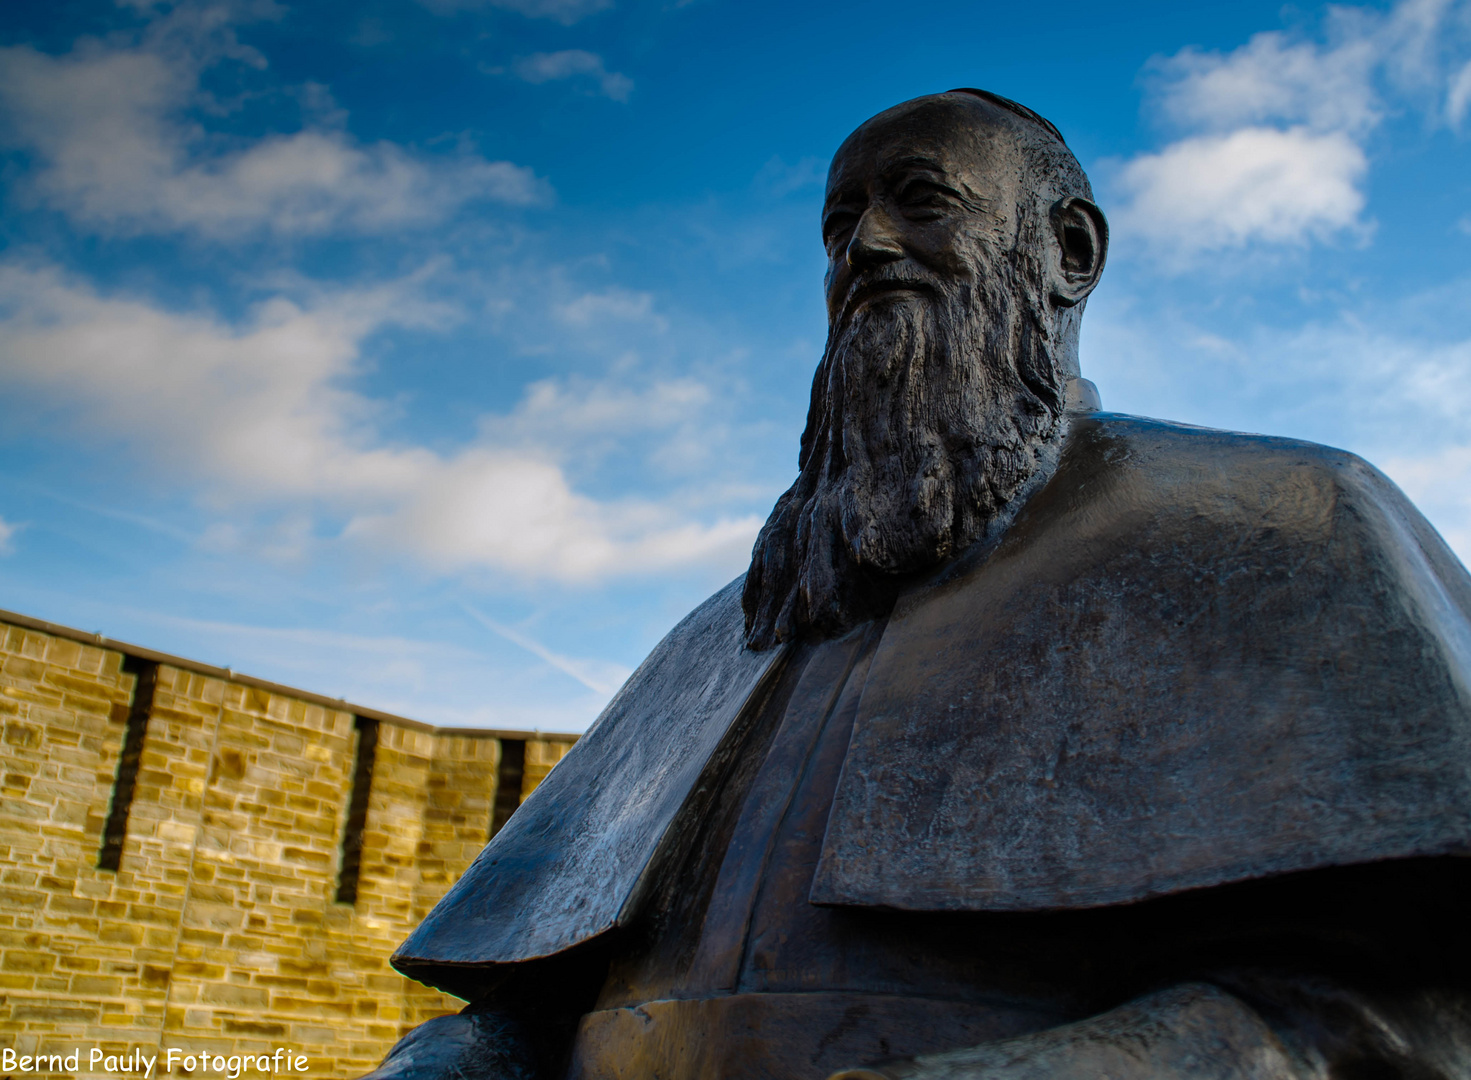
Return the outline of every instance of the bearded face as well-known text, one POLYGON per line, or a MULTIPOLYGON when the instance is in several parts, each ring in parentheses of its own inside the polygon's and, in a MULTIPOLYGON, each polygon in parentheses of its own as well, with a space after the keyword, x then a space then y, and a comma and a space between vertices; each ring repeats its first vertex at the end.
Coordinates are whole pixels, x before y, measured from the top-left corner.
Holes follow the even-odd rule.
POLYGON ((994 197, 946 168, 940 151, 903 156, 905 163, 919 162, 918 175, 885 176, 885 136, 878 119, 855 134, 834 162, 828 219, 830 332, 814 382, 796 483, 780 498, 756 543, 744 593, 748 645, 759 650, 780 641, 831 636, 886 612, 907 580, 950 559, 976 542, 1049 458, 1046 451, 1061 439, 1066 372, 1057 331, 1045 262, 1051 224, 1032 198, 1020 198, 1000 214, 994 197), (860 137, 879 124, 867 144, 860 137))
POLYGON ((960 282, 889 264, 855 280, 849 313, 832 331, 815 380, 797 482, 781 497, 758 539, 745 591, 749 643, 757 649, 810 632, 833 635, 885 611, 905 577, 950 559, 982 536, 987 525, 1039 468, 1041 449, 1061 431, 1063 380, 1050 350, 1039 274, 1014 258, 989 259, 988 272, 960 282))

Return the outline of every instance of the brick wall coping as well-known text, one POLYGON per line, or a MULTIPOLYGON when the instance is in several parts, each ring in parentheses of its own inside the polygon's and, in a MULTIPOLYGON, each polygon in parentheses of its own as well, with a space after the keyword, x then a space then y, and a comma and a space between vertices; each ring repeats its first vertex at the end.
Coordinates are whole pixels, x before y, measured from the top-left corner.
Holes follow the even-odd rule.
POLYGON ((580 736, 572 733, 437 726, 334 698, 243 674, 232 669, 215 666, 109 638, 99 633, 89 633, 0 608, 0 622, 62 638, 119 652, 124 654, 240 684, 406 728, 432 733, 437 736, 508 739, 531 739, 553 742, 576 742, 580 736))

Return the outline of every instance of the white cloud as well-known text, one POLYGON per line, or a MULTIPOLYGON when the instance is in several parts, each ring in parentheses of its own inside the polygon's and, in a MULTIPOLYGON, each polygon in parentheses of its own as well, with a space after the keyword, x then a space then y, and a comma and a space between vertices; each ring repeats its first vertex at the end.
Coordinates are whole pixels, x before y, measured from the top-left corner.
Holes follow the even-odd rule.
POLYGON ((1183 258, 1200 251, 1243 246, 1252 241, 1291 243, 1358 227, 1365 200, 1358 186, 1368 166, 1364 151, 1343 132, 1316 134, 1303 128, 1246 127, 1223 135, 1204 135, 1178 141, 1157 154, 1141 155, 1128 163, 1119 179, 1130 200, 1120 217, 1126 229, 1183 258))
MULTIPOLYGON (((34 159, 25 184, 31 197, 93 227, 112 232, 195 231, 215 238, 262 230, 294 235, 343 230, 374 232, 437 222, 468 202, 487 199, 520 206, 546 199, 550 189, 527 168, 466 153, 443 157, 420 156, 387 141, 363 145, 338 128, 318 126, 240 144, 215 137, 189 115, 189 110, 213 105, 198 85, 202 70, 223 58, 264 63, 246 51, 191 40, 191 48, 179 48, 170 33, 158 32, 133 47, 107 47, 85 40, 66 56, 50 56, 25 45, 0 49, 0 114, 5 142, 26 150, 34 159)), ((321 106, 322 88, 307 87, 302 98, 309 111, 332 120, 334 112, 321 106)))
POLYGON ((538 84, 584 76, 589 77, 597 83, 602 94, 616 101, 627 102, 633 89, 633 81, 620 73, 608 71, 600 55, 582 50, 565 50, 551 53, 536 53, 517 60, 512 67, 513 74, 529 83, 538 84))
POLYGON ((1141 154, 1123 165, 1118 175, 1123 204, 1117 214, 1122 239, 1136 238, 1177 264, 1195 254, 1254 244, 1295 244, 1342 235, 1366 236, 1364 184, 1368 168, 1366 140, 1388 113, 1418 98, 1429 121, 1460 123, 1471 95, 1471 67, 1453 76, 1452 62, 1466 49, 1468 0, 1403 0, 1386 14, 1367 8, 1334 7, 1327 12, 1322 40, 1296 40, 1280 32, 1258 33, 1240 48, 1224 53, 1189 48, 1151 63, 1148 81, 1160 115, 1178 130, 1180 138, 1157 152, 1141 154))
POLYGON ((1370 81, 1378 56, 1373 40, 1352 40, 1333 48, 1306 42, 1290 43, 1281 32, 1257 33, 1247 44, 1230 53, 1204 53, 1190 47, 1152 65, 1162 112, 1182 127, 1203 127, 1217 131, 1266 122, 1302 124, 1319 131, 1362 131, 1378 121, 1382 109, 1370 81))
POLYGON ((8 522, 0 516, 0 556, 13 554, 13 539, 21 527, 8 522))
POLYGON ((189 480, 217 510, 264 505, 286 510, 284 548, 313 544, 327 517, 344 522, 341 539, 405 552, 445 572, 479 567, 530 578, 580 582, 691 565, 740 568, 761 521, 753 517, 696 522, 671 505, 636 499, 600 501, 575 490, 560 461, 577 424, 596 425, 616 416, 644 428, 692 423, 706 392, 684 382, 605 394, 538 384, 513 416, 486 420, 480 440, 450 452, 388 442, 375 433, 381 405, 349 389, 365 337, 386 324, 436 326, 451 316, 444 309, 416 300, 412 284, 331 295, 308 307, 280 297, 259 306, 243 326, 232 327, 208 316, 165 312, 140 301, 100 296, 54 271, 14 266, 0 267, 0 385, 6 395, 26 394, 72 415, 81 430, 124 444, 156 470, 189 480), (552 416, 570 402, 564 426, 552 416))
POLYGON ((528 17, 552 19, 565 25, 570 25, 589 15, 614 7, 613 0, 417 0, 421 5, 440 15, 449 15, 468 10, 479 10, 487 7, 516 12, 528 17))
POLYGON ((1471 104, 1471 61, 1468 61, 1459 71, 1453 79, 1447 92, 1446 114, 1448 123, 1453 127, 1459 128, 1465 119, 1468 109, 1471 104))
POLYGON ((653 311, 653 299, 652 294, 621 289, 615 287, 598 293, 587 293, 557 307, 558 314, 565 322, 579 326, 595 325, 609 321, 649 324, 662 331, 667 325, 666 321, 653 311))
POLYGON ((580 582, 692 564, 726 564, 746 558, 761 522, 755 517, 721 520, 712 525, 679 522, 667 508, 644 502, 603 505, 573 491, 561 469, 552 462, 518 451, 473 448, 415 471, 413 482, 402 487, 403 501, 380 513, 368 512, 355 515, 345 534, 412 550, 437 569, 448 570, 487 564, 522 575, 580 582))
POLYGON ((580 439, 600 439, 652 429, 669 429, 694 419, 713 399, 708 387, 692 378, 660 381, 642 390, 600 382, 584 383, 547 379, 529 385, 520 404, 510 416, 487 418, 481 429, 493 439, 549 445, 556 441, 569 445, 580 439))

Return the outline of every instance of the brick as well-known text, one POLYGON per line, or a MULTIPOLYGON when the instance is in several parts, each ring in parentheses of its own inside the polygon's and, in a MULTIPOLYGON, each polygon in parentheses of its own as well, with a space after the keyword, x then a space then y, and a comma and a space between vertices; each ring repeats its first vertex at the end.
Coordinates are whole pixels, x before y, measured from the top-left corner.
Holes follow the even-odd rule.
POLYGON ((37 1020, 64 1023, 91 1022, 97 1018, 99 1010, 94 1007, 69 1006, 49 1004, 34 1004, 16 1005, 11 1014, 12 1021, 37 1020))
POLYGON ((122 979, 118 977, 96 976, 85 976, 79 975, 72 978, 69 988, 69 992, 79 997, 118 997, 122 991, 122 979))
MULTIPOLYGON (((353 716, 305 700, 167 665, 161 666, 119 870, 96 870, 134 679, 120 674, 120 653, 0 623, 0 1026, 11 1046, 72 1046, 82 1039, 123 1052, 134 1046, 183 1045, 227 1056, 289 1041, 312 1057, 314 1075, 359 1075, 370 1070, 403 1031, 462 1003, 398 976, 386 962, 392 951, 477 854, 485 839, 499 755, 497 740, 429 732, 385 722, 380 733, 356 906, 334 903, 343 825, 353 774, 353 716)), ((526 791, 559 761, 569 743, 538 739, 527 742, 526 791)))
POLYGON ((23 723, 19 721, 9 721, 4 724, 0 737, 4 743, 19 749, 32 749, 40 746, 42 739, 42 729, 36 725, 23 723))
POLYGON ((0 970, 19 972, 49 972, 54 968, 57 958, 53 953, 13 949, 7 949, 0 961, 0 970))

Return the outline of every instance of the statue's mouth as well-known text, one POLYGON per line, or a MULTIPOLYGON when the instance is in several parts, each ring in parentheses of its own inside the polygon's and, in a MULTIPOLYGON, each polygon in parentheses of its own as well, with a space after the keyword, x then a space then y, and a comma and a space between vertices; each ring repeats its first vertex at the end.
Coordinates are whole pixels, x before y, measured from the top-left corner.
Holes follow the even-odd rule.
POLYGON ((909 279, 870 279, 857 281, 850 289, 842 313, 845 321, 862 308, 878 302, 921 296, 927 299, 935 299, 936 289, 927 282, 909 279))

